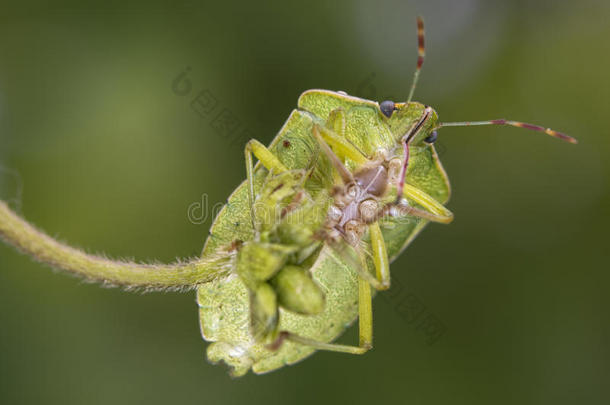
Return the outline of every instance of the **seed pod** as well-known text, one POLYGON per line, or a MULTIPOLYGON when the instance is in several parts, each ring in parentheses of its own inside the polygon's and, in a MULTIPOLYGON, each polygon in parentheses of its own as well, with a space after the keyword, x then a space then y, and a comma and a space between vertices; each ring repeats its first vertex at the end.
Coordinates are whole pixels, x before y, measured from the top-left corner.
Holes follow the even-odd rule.
POLYGON ((248 242, 241 247, 238 253, 237 260, 237 272, 244 282, 250 289, 254 290, 260 282, 268 280, 280 270, 285 263, 291 250, 285 246, 270 243, 252 242, 248 242))
POLYGON ((251 316, 251 332, 254 337, 263 341, 272 341, 275 337, 277 331, 278 319, 278 307, 276 294, 272 287, 267 283, 260 283, 256 289, 252 291, 250 296, 251 316))
POLYGON ((278 272, 278 273, 271 281, 278 296, 278 301, 281 306, 291 311, 301 314, 314 315, 323 311, 325 299, 324 294, 320 288, 314 281, 306 270, 298 266, 288 265, 278 272))

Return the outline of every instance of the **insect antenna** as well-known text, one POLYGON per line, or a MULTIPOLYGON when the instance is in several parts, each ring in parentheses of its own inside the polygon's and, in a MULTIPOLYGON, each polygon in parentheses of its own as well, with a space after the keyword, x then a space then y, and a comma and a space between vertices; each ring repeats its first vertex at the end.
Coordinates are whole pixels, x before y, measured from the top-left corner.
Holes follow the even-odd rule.
POLYGON ((424 60, 425 55, 424 36, 424 25, 423 20, 419 15, 417 18, 417 25, 418 47, 418 56, 416 68, 413 79, 412 84, 406 104, 408 104, 412 99, 419 77, 420 73, 424 60))
POLYGON ((470 126, 493 125, 505 125, 532 130, 532 131, 541 132, 551 136, 568 142, 574 144, 579 143, 576 139, 563 133, 551 129, 536 125, 522 122, 503 119, 494 119, 496 120, 464 122, 456 122, 442 123, 437 127, 449 127, 470 126))

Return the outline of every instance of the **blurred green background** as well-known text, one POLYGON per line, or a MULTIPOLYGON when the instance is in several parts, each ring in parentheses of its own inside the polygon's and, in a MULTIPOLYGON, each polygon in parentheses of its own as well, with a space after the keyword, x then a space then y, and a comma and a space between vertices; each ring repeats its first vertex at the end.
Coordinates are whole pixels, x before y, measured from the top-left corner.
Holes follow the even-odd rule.
MULTIPOLYGON (((452 226, 430 225, 392 267, 394 279, 446 328, 444 334, 431 346, 417 323, 406 320, 397 302, 388 296, 375 300, 375 349, 362 357, 320 352, 300 364, 266 375, 230 380, 224 368, 207 364, 204 343, 200 337, 194 293, 133 293, 101 288, 52 272, 0 244, 0 404, 93 404, 112 403, 183 404, 388 403, 421 404, 610 404, 609 252, 610 150, 608 113, 610 105, 610 3, 603 1, 355 1, 323 2, 120 2, 1 2, 0 23, 0 196, 36 225, 72 244, 116 257, 166 261, 199 254, 212 218, 190 222, 186 211, 207 193, 209 206, 222 202, 245 176, 242 148, 249 135, 267 144, 281 127, 303 89, 327 88, 377 100, 406 98, 416 57, 415 16, 421 13, 426 19, 428 55, 415 98, 436 108, 442 121, 509 118, 550 125, 580 139, 578 147, 515 128, 448 128, 440 131, 439 150, 455 191, 449 206, 457 216, 452 226), (237 136, 222 135, 213 125, 213 114, 202 117, 190 107, 191 100, 205 88, 232 114, 237 136), (185 96, 172 91, 172 81, 188 66, 191 89, 185 96)), ((341 341, 354 342, 357 336, 353 327, 341 341)))

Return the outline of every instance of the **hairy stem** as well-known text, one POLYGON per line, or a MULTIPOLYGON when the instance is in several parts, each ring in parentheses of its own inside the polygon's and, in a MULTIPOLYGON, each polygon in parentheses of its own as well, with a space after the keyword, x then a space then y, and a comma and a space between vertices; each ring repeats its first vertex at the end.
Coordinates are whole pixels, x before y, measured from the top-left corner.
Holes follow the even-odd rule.
POLYGON ((110 285, 124 286, 130 288, 161 289, 177 289, 193 287, 199 284, 210 281, 226 272, 230 266, 230 255, 219 256, 215 258, 199 259, 171 264, 142 264, 124 261, 115 261, 102 257, 88 254, 78 249, 63 244, 37 229, 12 211, 4 202, 0 200, 0 238, 20 251, 38 261, 56 268, 73 273, 91 281, 95 281, 110 285))

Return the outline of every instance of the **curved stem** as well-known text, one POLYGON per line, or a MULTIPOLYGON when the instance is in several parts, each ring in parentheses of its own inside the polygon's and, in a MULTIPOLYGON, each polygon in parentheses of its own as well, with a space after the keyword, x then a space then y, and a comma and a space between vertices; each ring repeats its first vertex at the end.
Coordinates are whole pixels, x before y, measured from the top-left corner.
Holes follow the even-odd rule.
POLYGON ((70 272, 89 280, 113 286, 117 285, 132 288, 159 289, 171 289, 192 288, 199 284, 210 281, 228 272, 231 267, 232 255, 228 253, 217 257, 193 260, 171 264, 142 264, 125 261, 117 261, 94 255, 88 254, 78 249, 63 244, 37 229, 12 211, 4 202, 0 200, 0 238, 9 244, 38 261, 56 268, 70 272))

